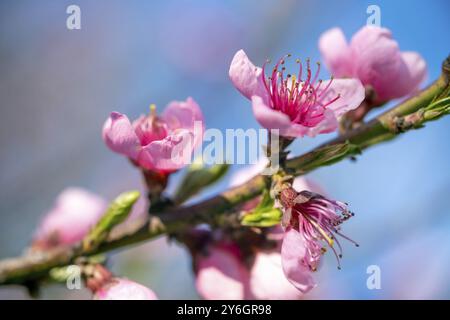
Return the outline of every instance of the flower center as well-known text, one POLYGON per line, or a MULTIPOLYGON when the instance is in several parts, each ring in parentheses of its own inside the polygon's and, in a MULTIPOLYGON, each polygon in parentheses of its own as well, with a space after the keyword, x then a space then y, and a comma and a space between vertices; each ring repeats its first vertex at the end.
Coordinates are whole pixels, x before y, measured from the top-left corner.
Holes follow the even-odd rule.
POLYGON ((329 81, 325 87, 321 88, 323 81, 318 79, 320 71, 320 62, 317 63, 317 69, 313 77, 309 59, 306 60, 306 77, 303 81, 303 65, 299 59, 295 59, 299 67, 298 75, 290 74, 285 75, 285 62, 291 55, 280 58, 274 67, 270 76, 266 78, 265 72, 265 68, 268 61, 263 65, 263 81, 270 98, 270 108, 278 110, 286 114, 290 117, 291 121, 308 127, 313 127, 323 120, 325 109, 332 103, 339 99, 339 95, 325 102, 326 93, 331 85, 333 78, 329 81))
POLYGON ((289 224, 300 232, 303 236, 307 245, 307 253, 304 262, 311 269, 315 271, 319 256, 326 252, 326 247, 320 244, 323 242, 332 250, 336 257, 338 265, 338 269, 340 269, 340 260, 342 257, 342 247, 337 237, 337 235, 351 242, 357 246, 359 246, 356 242, 344 235, 340 231, 340 225, 345 221, 352 217, 354 214, 348 210, 347 205, 338 201, 330 200, 320 195, 307 191, 297 192, 294 200, 293 189, 286 189, 281 199, 282 205, 286 208, 291 208, 290 213, 290 220, 289 224), (337 250, 334 246, 337 245, 337 250))
POLYGON ((157 116, 156 111, 156 105, 151 103, 150 108, 150 112, 148 116, 143 116, 136 121, 135 126, 135 131, 140 141, 141 145, 145 146, 154 141, 161 140, 165 138, 168 134, 167 130, 167 126, 165 122, 157 116))

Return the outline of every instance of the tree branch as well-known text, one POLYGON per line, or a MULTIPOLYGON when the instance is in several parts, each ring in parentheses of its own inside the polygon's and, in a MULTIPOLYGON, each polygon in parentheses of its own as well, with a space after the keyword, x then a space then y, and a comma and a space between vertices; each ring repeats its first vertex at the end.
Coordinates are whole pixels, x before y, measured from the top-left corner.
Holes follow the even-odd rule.
MULTIPOLYGON (((220 224, 221 219, 228 214, 234 213, 233 208, 238 205, 260 194, 265 187, 267 177, 257 176, 244 184, 228 190, 207 200, 187 207, 169 208, 157 216, 152 216, 143 224, 132 226, 127 230, 119 234, 111 234, 106 241, 97 248, 92 250, 83 250, 81 245, 70 247, 62 247, 43 252, 28 253, 21 257, 0 261, 0 285, 7 284, 23 284, 46 276, 52 268, 63 266, 73 263, 79 257, 105 252, 154 238, 164 234, 170 234, 199 223, 220 224)), ((421 126, 426 122, 437 118, 450 112, 448 107, 430 111, 425 109, 437 99, 449 96, 450 57, 443 63, 443 72, 438 80, 415 96, 396 106, 362 126, 332 140, 303 155, 287 161, 287 167, 297 176, 302 175, 319 167, 331 164, 359 153, 364 149, 384 141, 391 140, 401 133, 421 126), (427 117, 424 112, 430 112, 427 117)))

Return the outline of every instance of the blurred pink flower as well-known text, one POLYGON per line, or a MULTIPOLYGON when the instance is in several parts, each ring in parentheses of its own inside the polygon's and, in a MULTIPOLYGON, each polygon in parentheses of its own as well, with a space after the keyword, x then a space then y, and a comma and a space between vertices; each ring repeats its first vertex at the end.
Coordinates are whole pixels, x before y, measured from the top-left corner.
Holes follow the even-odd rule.
POLYGON ((128 157, 139 166, 149 170, 167 173, 180 169, 189 163, 194 148, 201 143, 203 129, 203 116, 200 107, 191 97, 184 101, 174 101, 169 104, 161 116, 157 116, 153 105, 150 115, 142 116, 131 123, 127 116, 113 111, 103 126, 103 138, 107 146, 112 150, 128 157))
POLYGON ((265 252, 261 251, 256 253, 254 262, 250 268, 246 266, 237 246, 219 246, 210 247, 209 255, 205 256, 201 255, 197 256, 196 261, 197 270, 195 283, 199 293, 203 298, 208 300, 233 299, 241 300, 256 299, 266 300, 275 299, 298 299, 301 295, 286 279, 281 269, 281 258, 279 253, 275 252, 265 252))
POLYGON ((142 285, 132 281, 126 279, 120 278, 110 278, 102 287, 95 291, 94 298, 96 300, 156 300, 158 299, 154 292, 148 288, 142 285))
POLYGON ((60 245, 69 245, 80 241, 95 224, 103 214, 107 206, 106 201, 100 197, 83 189, 71 187, 63 190, 57 199, 53 207, 45 216, 39 226, 33 240, 33 247, 37 249, 44 249, 60 245))
POLYGON ((338 118, 345 113, 358 107, 365 97, 365 91, 360 81, 356 79, 332 79, 325 81, 319 80, 320 63, 314 76, 312 76, 309 59, 307 62, 306 79, 302 78, 302 64, 297 60, 300 67, 297 76, 289 74, 284 78, 285 60, 288 56, 280 58, 267 79, 265 75, 265 65, 261 68, 255 66, 248 58, 244 50, 239 50, 235 55, 230 65, 229 76, 235 87, 246 97, 252 101, 253 113, 260 124, 267 129, 279 129, 282 136, 291 137, 314 136, 321 133, 330 133, 338 128, 338 118))
POLYGON ((330 200, 318 194, 307 191, 297 192, 294 188, 289 188, 282 191, 280 201, 283 207, 284 211, 283 219, 282 223, 286 230, 282 245, 281 253, 283 270, 286 276, 293 285, 302 292, 306 293, 314 287, 314 282, 309 271, 316 271, 322 254, 327 250, 322 244, 326 243, 335 255, 338 263, 338 268, 340 268, 340 259, 342 256, 342 248, 336 236, 338 235, 358 246, 354 241, 348 238, 340 232, 339 225, 354 215, 348 209, 346 204, 336 201, 330 200), (337 243, 338 253, 333 245, 337 243))
POLYGON ((326 64, 332 73, 337 77, 351 77, 359 79, 366 86, 370 86, 375 90, 377 103, 382 103, 389 100, 407 95, 415 91, 426 76, 426 64, 422 57, 416 52, 401 52, 397 43, 392 37, 391 32, 387 29, 374 26, 363 26, 352 38, 350 44, 348 44, 342 30, 338 28, 334 28, 327 31, 320 37, 319 48, 326 64))
POLYGON ((196 275, 195 284, 198 292, 204 299, 213 300, 242 300, 249 296, 249 272, 240 260, 239 253, 239 249, 235 247, 216 246, 210 248, 208 255, 204 257, 201 253, 195 258, 196 268, 196 275))
POLYGON ((281 257, 280 253, 275 251, 267 252, 261 251, 256 254, 254 263, 250 271, 250 286, 253 297, 253 299, 268 300, 295 300, 301 298, 302 294, 288 281, 281 267, 281 257))

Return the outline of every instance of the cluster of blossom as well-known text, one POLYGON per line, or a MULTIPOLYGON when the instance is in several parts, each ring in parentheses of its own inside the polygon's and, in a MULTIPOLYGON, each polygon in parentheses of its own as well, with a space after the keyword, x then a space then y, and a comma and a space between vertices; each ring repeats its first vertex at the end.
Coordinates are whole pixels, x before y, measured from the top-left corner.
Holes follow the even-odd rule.
MULTIPOLYGON (((286 62, 291 55, 281 57, 269 71, 266 63, 261 67, 254 66, 242 49, 237 52, 231 62, 229 76, 234 85, 251 103, 255 118, 265 129, 275 129, 287 139, 332 132, 338 128, 340 118, 350 111, 359 109, 368 98, 373 107, 381 105, 392 99, 403 97, 416 91, 426 75, 426 64, 419 54, 412 52, 402 52, 388 29, 365 25, 348 43, 340 29, 331 29, 320 36, 319 47, 326 65, 334 76, 328 80, 319 79, 320 63, 314 72, 309 59, 304 62, 297 59, 298 69, 295 73, 286 73, 286 62)), ((192 255, 198 293, 206 299, 297 299, 316 286, 312 274, 318 267, 322 256, 329 248, 336 256, 339 268, 342 248, 338 238, 354 242, 341 233, 340 225, 353 215, 345 203, 329 199, 318 187, 306 180, 297 178, 293 184, 287 184, 276 197, 276 204, 284 211, 280 226, 258 229, 243 227, 238 230, 228 228, 216 229, 203 225, 192 228, 183 238, 192 255)), ((152 105, 150 115, 144 115, 132 122, 123 114, 113 111, 103 126, 103 139, 110 149, 129 158, 133 164, 145 172, 166 176, 182 168, 184 163, 173 159, 174 149, 181 147, 184 156, 191 156, 203 137, 194 131, 194 123, 204 122, 200 106, 190 97, 185 101, 172 101, 160 116, 152 105)), ((54 207, 43 220, 35 236, 33 247, 42 250, 61 245, 70 245, 80 241, 98 220, 106 207, 106 201, 86 191, 72 188, 64 191, 58 198, 54 207)), ((157 299, 151 290, 131 281, 115 277, 104 271, 102 281, 89 285, 97 299, 157 299)), ((259 197, 244 204, 235 210, 248 211, 258 205, 259 197)), ((241 175, 249 179, 250 173, 241 175)))

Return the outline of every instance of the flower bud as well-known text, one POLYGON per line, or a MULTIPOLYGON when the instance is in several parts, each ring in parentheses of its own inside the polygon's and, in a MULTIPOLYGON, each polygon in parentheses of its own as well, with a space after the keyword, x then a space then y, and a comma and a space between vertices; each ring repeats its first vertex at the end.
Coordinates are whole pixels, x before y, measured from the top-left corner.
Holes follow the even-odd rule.
POLYGON ((96 290, 94 296, 94 300, 156 300, 158 299, 154 292, 148 288, 142 285, 132 281, 126 279, 120 278, 112 278, 103 285, 103 286, 96 290))

